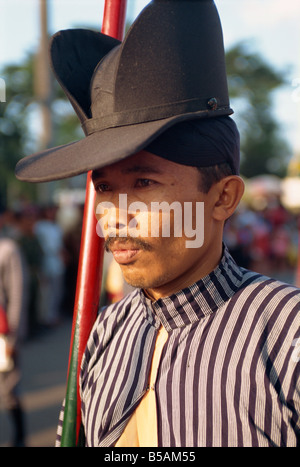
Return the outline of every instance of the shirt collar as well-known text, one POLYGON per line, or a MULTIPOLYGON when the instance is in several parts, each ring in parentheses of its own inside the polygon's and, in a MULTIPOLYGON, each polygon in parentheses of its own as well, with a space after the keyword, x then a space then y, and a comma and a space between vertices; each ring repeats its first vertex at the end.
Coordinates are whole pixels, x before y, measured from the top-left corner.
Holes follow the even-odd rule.
POLYGON ((200 280, 188 287, 168 297, 161 298, 156 301, 152 302, 140 291, 142 299, 149 311, 149 307, 168 332, 174 329, 189 325, 215 312, 231 298, 239 288, 242 281, 242 272, 231 256, 226 246, 224 246, 223 255, 219 265, 209 274, 200 280))

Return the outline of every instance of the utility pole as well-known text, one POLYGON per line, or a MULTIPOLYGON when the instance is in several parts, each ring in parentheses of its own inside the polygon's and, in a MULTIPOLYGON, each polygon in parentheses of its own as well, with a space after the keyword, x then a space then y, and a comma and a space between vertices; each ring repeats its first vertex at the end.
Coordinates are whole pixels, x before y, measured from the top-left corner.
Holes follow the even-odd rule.
MULTIPOLYGON (((40 37, 39 46, 36 58, 34 75, 35 73, 35 95, 36 99, 39 104, 40 120, 40 129, 38 145, 38 150, 43 150, 52 146, 53 138, 53 125, 51 108, 52 96, 52 81, 49 64, 48 55, 48 4, 47 0, 39 0, 39 17, 40 37)), ((51 189, 52 185, 48 184, 44 184, 39 187, 39 194, 41 202, 49 202, 51 195, 51 189)))

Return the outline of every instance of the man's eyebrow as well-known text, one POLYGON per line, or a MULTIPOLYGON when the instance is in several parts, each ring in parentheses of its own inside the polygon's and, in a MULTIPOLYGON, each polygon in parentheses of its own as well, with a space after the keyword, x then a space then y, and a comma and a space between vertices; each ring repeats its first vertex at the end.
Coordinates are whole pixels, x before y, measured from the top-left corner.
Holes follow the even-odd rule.
POLYGON ((92 171, 92 181, 93 181, 99 178, 103 178, 105 174, 104 171, 95 169, 95 170, 92 171))
MULTIPOLYGON (((151 166, 143 165, 134 165, 134 166, 126 168, 125 168, 120 172, 123 174, 137 173, 140 174, 160 174, 163 172, 157 168, 151 166)), ((109 169, 105 169, 103 170, 99 169, 95 169, 92 173, 92 181, 96 180, 100 178, 105 178, 109 172, 109 169)))
POLYGON ((159 174, 163 173, 157 168, 151 166, 141 165, 137 165, 130 167, 123 170, 122 169, 122 173, 126 174, 133 173, 143 173, 155 174, 159 174))

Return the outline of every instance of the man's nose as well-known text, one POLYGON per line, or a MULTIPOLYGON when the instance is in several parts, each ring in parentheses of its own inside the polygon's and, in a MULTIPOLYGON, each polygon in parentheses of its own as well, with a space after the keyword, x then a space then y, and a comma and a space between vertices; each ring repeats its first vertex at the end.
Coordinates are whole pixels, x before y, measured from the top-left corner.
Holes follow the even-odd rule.
POLYGON ((132 215, 128 213, 127 202, 127 195, 120 195, 112 193, 109 200, 103 201, 96 204, 95 209, 96 216, 98 221, 97 228, 97 233, 105 238, 105 237, 110 236, 127 236, 128 232, 128 225, 131 219, 132 215))
POLYGON ((120 207, 114 207, 110 209, 109 209, 107 217, 107 229, 110 231, 118 231, 127 229, 128 221, 128 212, 123 209, 118 208, 120 207))

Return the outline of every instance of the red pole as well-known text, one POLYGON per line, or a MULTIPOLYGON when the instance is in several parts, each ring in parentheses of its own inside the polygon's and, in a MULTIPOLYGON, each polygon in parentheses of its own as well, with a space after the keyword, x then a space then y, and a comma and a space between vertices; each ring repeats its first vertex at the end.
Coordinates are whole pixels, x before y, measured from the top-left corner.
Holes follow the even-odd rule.
POLYGON ((106 0, 104 9, 104 13, 101 32, 117 39, 122 40, 124 33, 125 28, 125 24, 126 10, 127 0, 106 0))
POLYGON ((298 221, 298 253, 297 264, 295 281, 295 285, 298 287, 300 287, 300 216, 299 214, 298 221))
MULTIPOLYGON (((94 214, 95 192, 91 179, 91 171, 87 175, 86 196, 82 232, 80 253, 76 291, 70 349, 69 364, 64 419, 62 430, 61 446, 70 447, 78 445, 81 422, 79 384, 80 365, 89 335, 97 315, 99 304, 103 262, 103 240, 96 233, 96 226, 97 222, 94 214)), ((122 41, 125 25, 126 7, 127 0, 106 0, 101 32, 122 41)))

